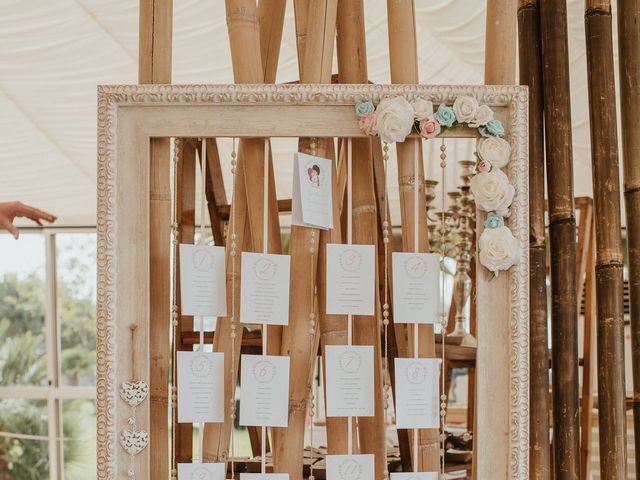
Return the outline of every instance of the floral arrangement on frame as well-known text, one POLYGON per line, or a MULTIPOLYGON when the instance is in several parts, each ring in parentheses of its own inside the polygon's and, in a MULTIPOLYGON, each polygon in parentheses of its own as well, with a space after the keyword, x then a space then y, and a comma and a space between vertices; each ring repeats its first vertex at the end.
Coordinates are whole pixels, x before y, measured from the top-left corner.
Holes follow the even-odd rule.
POLYGON ((476 149, 476 174, 470 181, 471 192, 479 209, 487 212, 485 227, 478 240, 479 262, 494 275, 516 264, 520 249, 518 241, 505 223, 510 214, 509 208, 514 199, 515 191, 506 174, 502 170, 510 161, 511 147, 504 137, 504 128, 500 121, 494 118, 494 113, 488 105, 480 105, 474 96, 458 96, 451 107, 442 103, 435 111, 432 102, 421 98, 416 99, 411 103, 403 96, 383 98, 376 107, 370 100, 356 104, 355 109, 360 128, 366 135, 377 136, 385 143, 403 142, 410 133, 414 132, 426 139, 436 138, 445 130, 463 126, 477 128, 480 134, 476 149))

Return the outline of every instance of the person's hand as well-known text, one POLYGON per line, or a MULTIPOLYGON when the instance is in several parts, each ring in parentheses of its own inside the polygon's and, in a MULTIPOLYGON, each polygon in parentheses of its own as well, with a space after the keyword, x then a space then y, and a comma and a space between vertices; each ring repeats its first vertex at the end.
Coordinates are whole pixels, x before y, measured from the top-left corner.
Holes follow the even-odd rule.
POLYGON ((0 229, 5 229, 11 233, 17 240, 19 236, 18 228, 13 225, 14 219, 17 217, 22 217, 30 219, 42 227, 42 220, 52 223, 57 219, 57 217, 33 207, 28 206, 18 201, 16 202, 0 203, 0 229))

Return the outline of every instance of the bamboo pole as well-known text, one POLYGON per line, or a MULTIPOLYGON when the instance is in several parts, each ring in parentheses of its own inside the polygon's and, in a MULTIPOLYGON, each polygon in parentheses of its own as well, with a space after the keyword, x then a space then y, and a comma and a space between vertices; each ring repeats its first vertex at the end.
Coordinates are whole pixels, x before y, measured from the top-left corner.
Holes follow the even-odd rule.
POLYGON ((553 425, 554 471, 557 479, 578 479, 580 450, 579 443, 579 429, 577 325, 576 244, 576 226, 574 206, 572 159, 570 87, 567 30, 567 18, 566 1, 540 0, 541 31, 543 51, 543 72, 546 154, 551 262, 552 320, 552 345, 553 425))
MULTIPOLYGON (((403 251, 413 251, 414 230, 418 228, 418 251, 425 252, 429 250, 425 210, 424 173, 422 157, 418 163, 418 171, 414 172, 414 162, 415 142, 421 140, 415 139, 396 144, 400 197, 403 251), (413 183, 417 177, 420 186, 418 208, 418 225, 414 225, 414 202, 413 183)), ((387 0, 390 60, 391 78, 392 83, 404 83, 411 84, 419 82, 418 69, 415 13, 413 0, 387 0)), ((419 450, 418 469, 424 471, 439 469, 439 452, 438 443, 439 433, 437 429, 422 429, 419 436, 419 450)), ((419 352, 420 357, 435 357, 433 325, 420 325, 419 332, 420 339, 419 352)), ((395 324, 395 331, 398 344, 409 342, 408 354, 413 356, 413 343, 405 327, 395 324)), ((420 158, 423 150, 419 149, 420 158)))
POLYGON ((518 9, 520 70, 520 84, 528 85, 529 91, 529 207, 530 229, 530 424, 530 466, 531 478, 538 480, 547 480, 551 479, 550 464, 548 397, 549 392, 546 269, 546 250, 544 164, 543 110, 542 81, 542 50, 540 33, 539 0, 520 0, 518 9))
MULTIPOLYGON (((150 384, 150 431, 149 450, 151 454, 149 478, 167 478, 169 474, 169 424, 168 419, 169 401, 168 388, 170 373, 169 328, 170 306, 167 300, 170 296, 170 231, 171 221, 170 162, 170 142, 168 138, 161 138, 150 141, 150 228, 149 232, 150 278, 149 346, 153 365, 149 372, 150 384)), ((139 83, 171 83, 173 1, 169 0, 140 0, 139 24, 139 83)))
POLYGON ((598 323, 597 334, 598 356, 598 388, 600 455, 601 475, 609 479, 626 479, 626 436, 624 354, 623 258, 621 232, 620 194, 617 142, 616 107, 612 33, 611 5, 609 1, 586 0, 585 16, 592 158, 596 238, 596 274, 598 323))
POLYGON ((618 0, 617 9, 618 23, 619 67, 620 96, 624 99, 625 107, 621 111, 622 121, 621 125, 624 172, 627 241, 629 260, 630 312, 632 348, 633 382, 633 404, 636 478, 640 478, 640 138, 638 134, 640 127, 640 0, 618 0))
MULTIPOLYGON (((319 230, 294 225, 291 229, 290 245, 292 281, 290 295, 291 299, 289 315, 290 321, 283 331, 280 354, 290 357, 291 380, 289 386, 289 415, 287 427, 273 429, 274 471, 288 473, 292 480, 301 479, 303 468, 304 434, 307 411, 307 404, 311 391, 312 370, 317 352, 318 331, 317 322, 311 327, 310 316, 315 307, 315 299, 310 294, 317 276, 312 277, 310 273, 317 272, 318 249, 315 245, 320 236, 319 230), (313 237, 315 246, 310 249, 310 242, 313 237), (311 328, 315 330, 311 336, 311 328)), ((335 33, 337 0, 315 0, 307 4, 306 33, 306 46, 303 58, 299 58, 299 62, 303 65, 300 78, 302 83, 331 83, 331 63, 335 33)), ((317 143, 317 152, 327 156, 333 142, 329 139, 317 143)), ((299 141, 299 150, 312 154, 310 139, 299 141)))
MULTIPOLYGON (((195 232, 195 199, 196 171, 195 150, 192 143, 185 138, 175 140, 180 142, 179 160, 177 164, 176 199, 177 203, 176 207, 178 230, 178 243, 184 243, 193 244, 195 232)), ((178 463, 192 462, 193 428, 191 423, 177 423, 177 417, 174 421, 176 450, 176 459, 178 463)), ((193 346, 183 343, 182 332, 193 331, 193 316, 181 316, 179 321, 178 336, 175 342, 175 348, 179 351, 193 351, 193 346)), ((177 273, 180 269, 180 257, 176 258, 176 274, 175 278, 176 292, 176 302, 178 306, 178 311, 181 312, 181 294, 180 277, 177 273)), ((175 385, 177 379, 173 379, 175 385)))
POLYGON ((260 40, 262 67, 264 74, 264 83, 274 83, 276 79, 276 73, 278 64, 286 6, 286 0, 259 0, 258 7, 260 31, 260 40))

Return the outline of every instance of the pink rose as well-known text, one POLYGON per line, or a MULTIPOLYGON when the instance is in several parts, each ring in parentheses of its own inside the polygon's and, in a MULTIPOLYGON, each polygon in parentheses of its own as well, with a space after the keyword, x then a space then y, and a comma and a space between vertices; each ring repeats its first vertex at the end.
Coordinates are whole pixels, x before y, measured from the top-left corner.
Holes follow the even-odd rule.
POLYGON ((484 160, 480 160, 478 163, 477 167, 477 171, 485 173, 490 171, 491 169, 491 165, 488 161, 484 160))
POLYGON ((436 137, 440 133, 441 129, 440 124, 435 120, 433 116, 427 118, 420 121, 420 135, 426 138, 429 139, 436 137))
POLYGON ((377 117, 375 113, 370 114, 362 116, 359 120, 359 128, 366 134, 372 136, 376 136, 378 132, 377 131, 377 117))

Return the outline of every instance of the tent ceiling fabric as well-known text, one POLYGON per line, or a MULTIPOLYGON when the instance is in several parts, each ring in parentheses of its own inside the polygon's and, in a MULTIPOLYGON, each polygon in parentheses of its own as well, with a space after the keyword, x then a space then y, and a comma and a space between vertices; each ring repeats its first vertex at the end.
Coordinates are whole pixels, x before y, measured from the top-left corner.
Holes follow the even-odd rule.
MULTIPOLYGON (((96 225, 96 88, 97 84, 137 83, 138 0, 32 0, 26 4, 21 0, 0 0, 0 181, 0 201, 19 199, 58 214, 60 225, 96 225)), ((483 82, 484 39, 486 2, 463 0, 416 1, 421 82, 432 84, 479 84, 483 82)), ((173 83, 232 83, 232 76, 223 0, 183 0, 174 2, 173 83)), ((569 0, 569 24, 576 195, 591 195, 590 158, 583 9, 583 0, 569 0)), ((370 80, 377 83, 390 82, 385 0, 367 0, 365 17, 370 80)), ((297 81, 297 66, 292 2, 288 4, 277 82, 297 81)), ((281 141, 275 148, 279 198, 290 195, 292 156, 295 142, 281 141)), ((468 158, 474 148, 467 142, 450 148, 450 160, 468 158)), ((398 212, 396 182, 390 179, 391 198, 397 200, 392 212, 398 212)), ((456 185, 453 174, 448 186, 456 185)), ((435 158, 435 148, 426 158, 435 158)), ((223 157, 230 144, 222 149, 223 157)))

